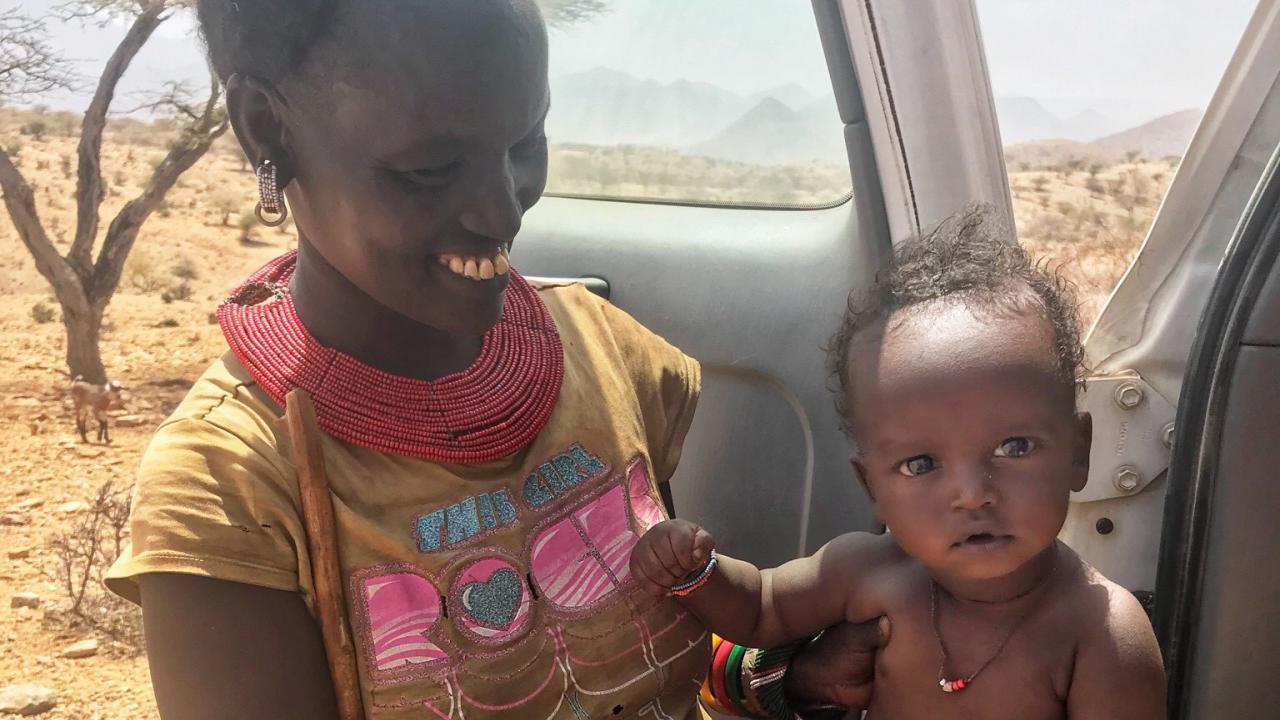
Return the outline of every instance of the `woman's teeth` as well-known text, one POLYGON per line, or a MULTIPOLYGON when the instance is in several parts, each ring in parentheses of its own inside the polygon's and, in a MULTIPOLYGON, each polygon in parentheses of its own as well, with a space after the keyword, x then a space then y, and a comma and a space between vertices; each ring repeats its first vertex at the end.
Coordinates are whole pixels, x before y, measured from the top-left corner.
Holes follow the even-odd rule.
POLYGON ((438 260, 453 273, 475 281, 486 280, 506 274, 510 271, 510 264, 506 248, 501 248, 493 256, 468 256, 452 254, 439 255, 438 260))

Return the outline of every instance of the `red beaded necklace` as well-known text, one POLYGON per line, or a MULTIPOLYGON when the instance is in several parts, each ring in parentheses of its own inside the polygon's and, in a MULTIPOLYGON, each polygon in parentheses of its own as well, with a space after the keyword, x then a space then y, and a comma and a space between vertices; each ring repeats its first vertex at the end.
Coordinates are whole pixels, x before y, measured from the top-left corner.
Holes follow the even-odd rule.
POLYGON ((287 393, 297 386, 308 391, 314 400, 319 426, 335 438, 377 451, 448 463, 479 463, 503 458, 528 444, 542 429, 555 407, 564 374, 563 347, 553 319, 534 289, 513 269, 500 322, 485 334, 479 358, 465 370, 430 382, 389 374, 336 350, 320 345, 302 325, 286 287, 297 263, 295 251, 274 260, 253 274, 218 310, 219 323, 232 350, 261 387, 281 406, 287 393))

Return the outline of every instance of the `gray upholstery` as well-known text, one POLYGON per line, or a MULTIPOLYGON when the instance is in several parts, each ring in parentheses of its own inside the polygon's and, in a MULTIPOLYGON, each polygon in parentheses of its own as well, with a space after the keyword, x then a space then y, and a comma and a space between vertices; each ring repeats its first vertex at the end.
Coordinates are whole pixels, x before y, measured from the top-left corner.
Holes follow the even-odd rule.
MULTIPOLYGON (((1275 441, 1280 425, 1280 347, 1243 346, 1235 368, 1222 439, 1217 483, 1212 505, 1204 594, 1197 627, 1189 718, 1267 719, 1280 717, 1280 684, 1274 674, 1280 666, 1280 521, 1280 442, 1275 441)), ((1266 318, 1266 323, 1259 323, 1257 339, 1280 338, 1280 273, 1273 273, 1266 307, 1254 316, 1266 318)))
POLYGON ((1258 306, 1246 327, 1244 343, 1255 345, 1280 345, 1280 272, 1272 271, 1259 300, 1258 306))

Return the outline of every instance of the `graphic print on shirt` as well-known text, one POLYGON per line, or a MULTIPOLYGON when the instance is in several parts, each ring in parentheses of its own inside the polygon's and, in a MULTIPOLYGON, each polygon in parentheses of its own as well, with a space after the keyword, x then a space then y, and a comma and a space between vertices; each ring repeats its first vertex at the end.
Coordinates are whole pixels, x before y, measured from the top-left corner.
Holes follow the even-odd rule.
POLYGON ((442 598, 432 581, 420 569, 407 565, 378 566, 356 574, 352 582, 356 607, 357 631, 364 635, 364 652, 367 664, 373 676, 389 680, 419 675, 424 671, 441 668, 448 656, 440 645, 430 639, 431 632, 442 616, 442 598))
MULTIPOLYGON (((408 703, 440 717, 483 717, 520 708, 520 717, 565 711, 565 692, 589 706, 613 697, 655 695, 664 687, 675 661, 693 662, 706 637, 703 628, 674 603, 639 595, 630 582, 629 556, 643 531, 665 518, 642 456, 637 456, 622 472, 609 474, 607 465, 577 445, 542 464, 525 480, 519 516, 536 508, 556 507, 554 513, 527 531, 528 541, 520 558, 494 547, 473 547, 432 575, 409 565, 380 566, 357 573, 351 578, 357 625, 376 699, 386 699, 386 713, 407 712, 408 703), (525 668, 525 672, 502 679, 496 674, 504 668, 525 668), (433 687, 402 687, 409 680, 429 682, 433 687), (485 702, 492 697, 504 698, 498 705, 485 702)), ((467 506, 472 497, 449 507, 467 506)))
POLYGON ((526 630, 530 620, 530 595, 525 582, 525 576, 513 561, 500 557, 487 557, 468 564, 454 581, 450 604, 455 626, 475 641, 486 644, 504 644, 526 630))
POLYGON ((515 523, 518 517, 518 511, 511 501, 505 488, 492 493, 481 493, 440 509, 417 516, 412 532, 420 552, 427 553, 458 548, 472 540, 491 534, 515 523))
POLYGON ((522 494, 526 506, 532 509, 541 509, 556 500, 568 497, 574 488, 587 484, 601 477, 609 471, 609 466, 598 458, 584 450, 579 444, 574 444, 568 451, 558 454, 543 464, 525 479, 522 494))

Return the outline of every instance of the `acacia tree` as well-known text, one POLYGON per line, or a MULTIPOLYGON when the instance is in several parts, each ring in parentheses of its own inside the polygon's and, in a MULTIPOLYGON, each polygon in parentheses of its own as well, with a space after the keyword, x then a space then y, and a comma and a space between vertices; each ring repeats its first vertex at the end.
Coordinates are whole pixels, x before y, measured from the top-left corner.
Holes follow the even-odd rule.
MULTIPOLYGON (((218 80, 211 77, 209 92, 203 102, 192 102, 188 94, 175 86, 150 107, 168 111, 183 123, 180 132, 140 193, 126 204, 108 225, 95 258, 94 251, 101 229, 100 206, 106 195, 101 168, 101 146, 107 118, 118 84, 131 62, 158 27, 176 12, 189 7, 193 0, 71 0, 57 10, 57 20, 125 19, 130 26, 103 68, 81 126, 78 150, 76 231, 69 251, 64 255, 53 245, 37 211, 33 190, 11 156, 0 148, 0 191, 17 232, 32 256, 38 271, 49 282, 61 306, 67 338, 66 361, 70 373, 98 383, 107 379, 98 344, 104 313, 119 284, 124 265, 141 228, 181 175, 198 161, 229 127, 218 80)), ((42 20, 26 18, 13 9, 0 15, 0 100, 21 99, 71 85, 72 78, 63 59, 48 45, 42 20)), ((605 0, 539 0, 550 25, 563 26, 589 20, 607 9, 605 0)))
MULTIPOLYGON (((211 76, 208 94, 196 101, 181 87, 171 86, 148 107, 179 119, 180 129, 164 157, 156 166, 141 192, 123 206, 107 227, 95 257, 101 226, 101 205, 106 195, 101 166, 101 146, 108 115, 118 84, 133 59, 161 24, 189 4, 191 0, 74 0, 58 8, 58 20, 124 19, 130 26, 101 71, 80 128, 76 193, 76 229, 70 249, 63 255, 51 241, 37 211, 33 190, 12 157, 0 148, 0 189, 15 229, 35 261, 36 268, 50 284, 60 305, 67 337, 66 360, 70 373, 98 383, 107 380, 98 344, 104 313, 118 286, 126 260, 144 223, 184 172, 194 165, 229 127, 218 81, 211 76)), ((71 76, 63 59, 49 46, 42 21, 25 18, 12 11, 0 18, 0 99, 22 98, 71 84, 71 76)))

